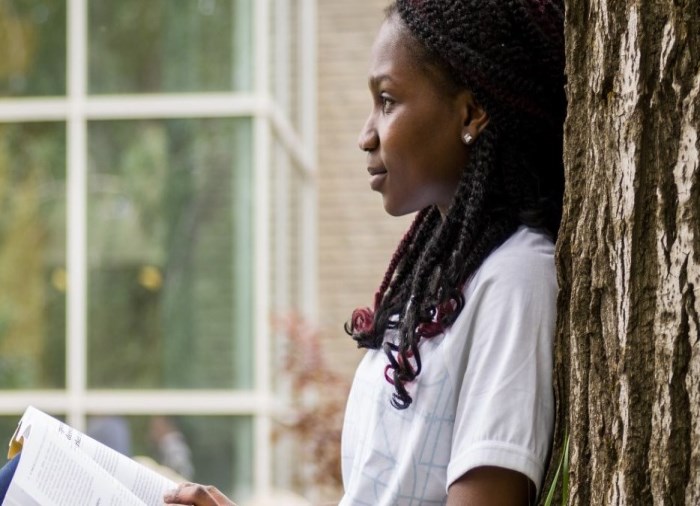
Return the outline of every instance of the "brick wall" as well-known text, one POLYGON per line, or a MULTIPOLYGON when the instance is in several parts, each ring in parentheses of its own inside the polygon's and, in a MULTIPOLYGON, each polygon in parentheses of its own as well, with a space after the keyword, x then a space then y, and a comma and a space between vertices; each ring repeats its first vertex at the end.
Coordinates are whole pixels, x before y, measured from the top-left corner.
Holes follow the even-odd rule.
POLYGON ((396 245, 411 221, 411 217, 393 218, 384 212, 380 195, 370 191, 364 153, 357 146, 358 135, 371 105, 367 84, 369 53, 374 36, 382 20, 388 0, 318 0, 318 72, 319 208, 319 312, 327 358, 349 378, 362 354, 341 328, 355 307, 370 303, 396 245))

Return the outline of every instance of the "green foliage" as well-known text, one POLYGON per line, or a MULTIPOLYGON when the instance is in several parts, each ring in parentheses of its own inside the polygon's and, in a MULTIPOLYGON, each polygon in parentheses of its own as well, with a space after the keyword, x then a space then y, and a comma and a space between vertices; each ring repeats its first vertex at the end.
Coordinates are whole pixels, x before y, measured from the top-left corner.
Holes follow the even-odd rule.
POLYGON ((232 1, 210 0, 196 2, 187 0, 121 0, 117 2, 107 0, 89 1, 89 39, 88 43, 89 71, 89 89, 91 93, 140 93, 230 91, 234 89, 235 73, 248 74, 248 61, 240 56, 249 54, 251 43, 239 48, 233 43, 238 40, 236 18, 241 7, 232 1))
POLYGON ((40 2, 33 0, 0 0, 0 96, 6 97, 63 95, 66 91, 66 22, 67 4, 66 0, 44 0, 40 2))
POLYGON ((569 436, 567 432, 565 436, 562 454, 553 480, 544 502, 544 506, 552 506, 557 488, 559 486, 561 478, 561 488, 562 506, 564 506, 568 503, 569 491, 569 436))

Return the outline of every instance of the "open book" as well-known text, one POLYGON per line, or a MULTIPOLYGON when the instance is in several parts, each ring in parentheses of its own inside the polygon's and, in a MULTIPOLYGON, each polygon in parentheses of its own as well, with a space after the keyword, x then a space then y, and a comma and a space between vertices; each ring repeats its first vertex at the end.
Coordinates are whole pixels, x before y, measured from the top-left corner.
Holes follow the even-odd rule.
POLYGON ((163 493, 176 487, 174 482, 89 437, 35 408, 30 406, 25 412, 10 442, 9 459, 21 451, 21 460, 2 506, 162 506, 163 493))

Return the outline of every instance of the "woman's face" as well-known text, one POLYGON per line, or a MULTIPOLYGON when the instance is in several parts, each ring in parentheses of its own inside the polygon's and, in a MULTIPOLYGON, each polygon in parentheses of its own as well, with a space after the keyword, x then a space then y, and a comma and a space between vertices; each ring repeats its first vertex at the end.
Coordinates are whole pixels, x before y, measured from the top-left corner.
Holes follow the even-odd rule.
POLYGON ((451 203, 468 156, 468 148, 461 139, 470 116, 464 93, 449 93, 434 74, 418 64, 412 56, 399 20, 396 16, 391 16, 382 25, 373 46, 370 59, 369 86, 373 101, 372 110, 359 136, 359 147, 367 153, 367 165, 372 189, 382 194, 385 211, 394 216, 407 214, 431 205, 437 205, 444 214, 451 203))

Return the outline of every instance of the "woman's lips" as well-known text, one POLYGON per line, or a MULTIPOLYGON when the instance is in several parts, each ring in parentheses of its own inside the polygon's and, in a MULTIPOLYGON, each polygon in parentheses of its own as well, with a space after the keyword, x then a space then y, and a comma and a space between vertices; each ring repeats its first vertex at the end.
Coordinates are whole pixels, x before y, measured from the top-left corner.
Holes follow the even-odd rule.
POLYGON ((382 168, 372 168, 368 168, 368 172, 370 176, 370 186, 372 190, 377 191, 379 190, 387 175, 387 171, 382 168))

